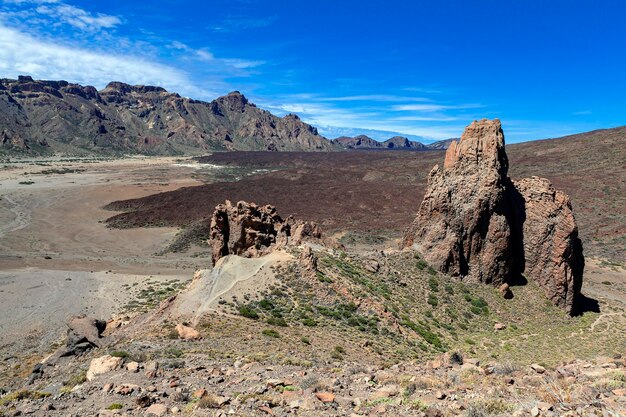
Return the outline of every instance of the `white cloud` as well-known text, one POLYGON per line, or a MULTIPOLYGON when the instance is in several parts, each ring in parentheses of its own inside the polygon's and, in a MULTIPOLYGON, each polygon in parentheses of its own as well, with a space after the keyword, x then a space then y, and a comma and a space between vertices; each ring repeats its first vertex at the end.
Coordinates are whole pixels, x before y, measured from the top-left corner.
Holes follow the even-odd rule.
POLYGON ((464 126, 462 121, 458 124, 450 125, 447 121, 433 120, 437 124, 427 123, 418 126, 410 121, 395 120, 389 117, 384 106, 378 109, 364 108, 342 108, 330 103, 326 103, 318 101, 307 101, 306 97, 311 96, 306 94, 277 97, 275 102, 269 102, 262 99, 254 99, 258 105, 270 111, 280 115, 288 113, 296 113, 307 123, 320 127, 320 131, 329 135, 335 134, 342 128, 353 132, 362 131, 400 132, 405 135, 411 135, 431 139, 445 139, 458 136, 462 131, 464 126))
POLYGON ((178 69, 136 56, 115 55, 77 47, 63 46, 56 42, 39 39, 0 24, 0 74, 5 77, 15 77, 20 74, 30 75, 37 79, 62 79, 83 84, 89 84, 101 88, 114 79, 132 84, 148 84, 162 86, 170 90, 197 97, 202 95, 215 96, 214 92, 199 91, 188 78, 187 74, 178 69))
POLYGON ((93 14, 83 9, 74 6, 59 2, 46 2, 36 8, 37 13, 48 16, 60 22, 65 23, 82 30, 95 32, 104 29, 110 29, 122 23, 121 19, 116 16, 108 15, 99 13, 93 14))

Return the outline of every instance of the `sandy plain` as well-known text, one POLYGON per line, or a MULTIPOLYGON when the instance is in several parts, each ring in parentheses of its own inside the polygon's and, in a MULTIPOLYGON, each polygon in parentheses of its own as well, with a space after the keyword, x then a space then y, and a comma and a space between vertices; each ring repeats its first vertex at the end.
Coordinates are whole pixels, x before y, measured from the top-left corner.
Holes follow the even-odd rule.
POLYGON ((208 265, 208 260, 190 251, 186 254, 159 254, 177 233, 175 227, 129 229, 123 230, 108 228, 103 221, 115 213, 101 208, 111 201, 121 198, 134 198, 202 183, 194 178, 199 170, 198 165, 190 161, 173 158, 129 158, 114 160, 76 160, 52 159, 24 160, 0 164, 0 354, 16 348, 43 348, 64 334, 64 324, 71 315, 84 313, 107 319, 118 312, 147 285, 190 280, 194 270, 208 265))

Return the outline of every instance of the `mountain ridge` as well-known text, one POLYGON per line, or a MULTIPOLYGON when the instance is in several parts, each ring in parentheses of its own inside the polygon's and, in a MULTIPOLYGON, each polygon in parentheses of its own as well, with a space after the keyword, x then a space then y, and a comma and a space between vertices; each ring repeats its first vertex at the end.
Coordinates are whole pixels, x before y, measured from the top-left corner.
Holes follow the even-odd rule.
POLYGON ((34 154, 44 154, 56 152, 75 153, 138 153, 167 155, 174 154, 194 154, 223 150, 318 151, 332 151, 336 148, 312 126, 305 123, 295 114, 278 117, 265 110, 260 109, 239 92, 235 91, 209 102, 191 99, 155 86, 133 86, 120 82, 111 82, 102 90, 65 81, 40 81, 28 76, 21 76, 16 80, 0 79, 0 148, 6 152, 20 152, 34 154))

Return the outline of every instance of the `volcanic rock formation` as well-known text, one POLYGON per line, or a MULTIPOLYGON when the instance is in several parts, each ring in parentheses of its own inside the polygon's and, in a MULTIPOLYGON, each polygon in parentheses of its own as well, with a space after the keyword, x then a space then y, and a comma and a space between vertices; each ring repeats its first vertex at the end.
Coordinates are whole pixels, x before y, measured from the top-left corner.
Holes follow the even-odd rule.
POLYGON ((308 238, 320 239, 322 235, 317 225, 313 223, 297 221, 290 217, 284 220, 278 215, 276 208, 270 205, 262 206, 241 201, 234 206, 229 200, 217 206, 211 219, 209 245, 212 249, 212 258, 213 266, 221 257, 232 254, 248 257, 260 256, 291 243, 298 245, 308 238))
POLYGON ((508 176, 508 163, 500 121, 483 119, 474 122, 466 128, 459 142, 452 142, 446 153, 443 169, 436 165, 429 174, 428 188, 415 220, 404 233, 403 246, 416 248, 429 263, 444 273, 498 286, 516 283, 522 274, 538 283, 553 302, 571 314, 575 309, 576 300, 580 292, 584 262, 581 242, 579 238, 569 199, 564 193, 554 190, 548 180, 536 178, 522 180, 514 184, 508 176))

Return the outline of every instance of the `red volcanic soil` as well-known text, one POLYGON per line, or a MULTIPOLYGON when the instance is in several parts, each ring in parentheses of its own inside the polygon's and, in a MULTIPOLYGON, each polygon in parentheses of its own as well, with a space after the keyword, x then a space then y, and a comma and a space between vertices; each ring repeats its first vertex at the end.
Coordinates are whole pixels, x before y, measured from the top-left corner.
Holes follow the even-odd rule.
POLYGON ((323 225, 325 230, 356 230, 363 231, 376 229, 401 230, 411 221, 417 206, 421 201, 425 187, 426 174, 437 160, 443 158, 443 152, 417 152, 355 151, 356 152, 308 153, 245 152, 220 153, 202 158, 202 162, 220 165, 231 165, 264 168, 281 168, 280 170, 248 177, 236 182, 216 183, 184 188, 172 192, 162 193, 139 199, 112 203, 106 208, 127 211, 108 220, 109 225, 117 227, 131 227, 166 224, 182 226, 210 217, 215 206, 227 199, 235 202, 241 200, 274 205, 283 217, 292 214, 299 219, 316 221, 323 225))
MULTIPOLYGON (((350 230, 360 232, 377 231, 397 235, 412 221, 423 196, 429 171, 437 163, 443 162, 445 152, 353 151, 349 152, 317 153, 234 152, 216 154, 202 158, 202 162, 223 165, 282 169, 245 178, 236 182, 223 182, 183 188, 142 198, 111 203, 107 208, 125 212, 108 219, 108 225, 115 227, 134 227, 168 225, 185 226, 208 220, 215 206, 227 199, 234 201, 242 200, 275 206, 283 217, 293 214, 297 219, 318 221, 328 231, 350 230)), ((626 127, 598 131, 557 139, 537 141, 507 146, 510 163, 510 176, 514 179, 536 175, 550 179, 556 188, 564 190, 571 196, 586 254, 603 256, 619 260, 626 251, 626 127)))

